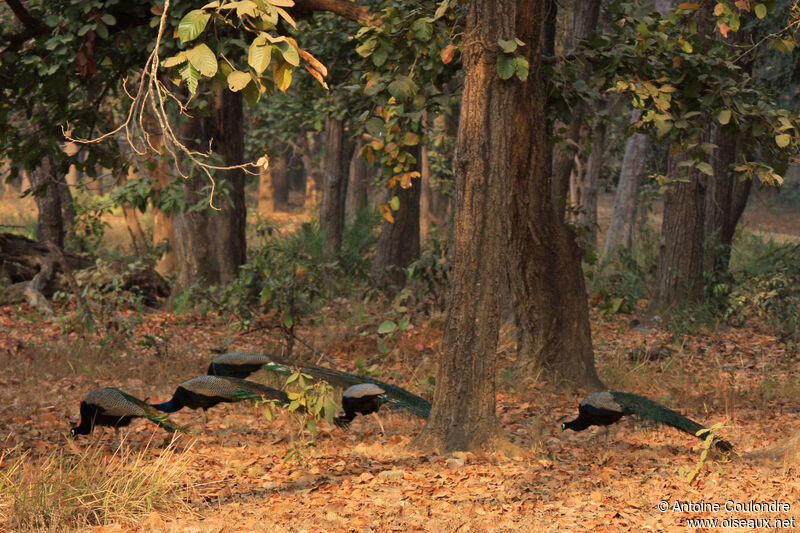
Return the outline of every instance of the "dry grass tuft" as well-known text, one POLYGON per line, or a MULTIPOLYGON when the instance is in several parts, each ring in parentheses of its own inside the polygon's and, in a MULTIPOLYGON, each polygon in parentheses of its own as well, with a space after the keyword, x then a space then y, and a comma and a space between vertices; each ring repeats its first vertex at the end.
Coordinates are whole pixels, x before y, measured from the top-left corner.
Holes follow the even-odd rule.
POLYGON ((143 449, 134 450, 122 440, 113 454, 107 454, 97 438, 90 447, 82 451, 71 441, 62 449, 40 462, 33 462, 27 452, 9 461, 6 453, 0 457, 0 519, 5 527, 14 530, 33 530, 56 531, 115 523, 134 524, 153 511, 179 512, 183 508, 187 509, 183 476, 188 463, 191 446, 178 451, 174 439, 165 449, 154 449, 149 442, 143 449))

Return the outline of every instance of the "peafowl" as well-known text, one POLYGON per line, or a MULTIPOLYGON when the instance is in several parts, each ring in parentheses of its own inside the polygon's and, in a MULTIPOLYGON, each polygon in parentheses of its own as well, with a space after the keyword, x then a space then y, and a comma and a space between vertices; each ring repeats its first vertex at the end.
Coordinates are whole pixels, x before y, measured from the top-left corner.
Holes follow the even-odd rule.
POLYGON ((208 368, 207 374, 212 375, 245 379, 250 375, 265 366, 269 369, 277 373, 290 374, 289 369, 283 366, 272 362, 270 358, 262 353, 252 352, 232 352, 220 355, 212 360, 208 368))
POLYGON ((340 428, 347 429, 357 414, 367 415, 374 414, 381 428, 382 433, 386 434, 382 423, 376 415, 382 403, 390 401, 386 396, 384 390, 378 386, 372 383, 362 383, 351 386, 342 392, 342 406, 344 411, 344 415, 337 416, 334 420, 335 424, 340 428))
MULTIPOLYGON (((423 418, 428 418, 431 408, 431 404, 423 398, 401 388, 370 377, 347 373, 323 367, 283 360, 280 364, 267 365, 265 368, 277 373, 285 373, 288 366, 296 366, 301 372, 344 389, 357 385, 370 384, 376 386, 369 394, 379 396, 379 405, 385 404, 391 407, 404 409, 410 413, 423 418), (376 394, 374 390, 382 391, 376 394)), ((346 396, 343 395, 343 407, 345 403, 346 396)))
POLYGON ((204 412, 209 408, 224 402, 232 403, 247 400, 275 400, 284 405, 290 402, 285 392, 253 382, 231 377, 222 377, 205 375, 193 378, 179 384, 170 400, 159 404, 153 404, 153 407, 161 411, 169 413, 175 412, 185 407, 193 409, 201 408, 204 412))
MULTIPOLYGON (((562 424, 562 431, 568 429, 575 431, 582 431, 593 425, 606 426, 616 422, 626 414, 659 424, 667 425, 696 436, 698 432, 705 427, 650 399, 630 393, 605 391, 589 394, 580 402, 578 418, 562 424)), ((732 452, 733 446, 723 439, 714 439, 714 445, 723 452, 732 452)))
POLYGON ((158 411, 148 404, 116 388, 102 388, 90 392, 80 404, 80 411, 81 419, 79 425, 71 428, 71 435, 89 435, 96 425, 116 428, 129 425, 133 418, 142 417, 147 419, 170 431, 190 432, 175 424, 165 415, 158 411))

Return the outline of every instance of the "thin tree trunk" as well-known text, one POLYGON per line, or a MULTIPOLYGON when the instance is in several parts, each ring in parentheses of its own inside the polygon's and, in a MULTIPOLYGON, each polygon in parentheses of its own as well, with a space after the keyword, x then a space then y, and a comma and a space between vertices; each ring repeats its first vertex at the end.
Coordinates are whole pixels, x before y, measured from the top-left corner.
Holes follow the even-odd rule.
MULTIPOLYGON (((582 252, 575 242, 574 235, 560 219, 551 200, 549 165, 550 152, 545 109, 546 99, 539 46, 526 46, 523 50, 530 64, 528 82, 517 86, 517 96, 508 127, 514 134, 514 141, 510 147, 511 164, 508 187, 510 238, 505 262, 510 282, 518 335, 518 354, 514 372, 521 380, 538 378, 544 370, 556 381, 566 381, 569 385, 593 390, 603 388, 595 369, 586 293, 581 265, 582 252)), ((518 0, 516 36, 527 43, 542 43, 539 35, 540 25, 530 21, 543 20, 546 2, 534 0, 518 0)))
POLYGON ((63 249, 65 233, 65 228, 62 216, 61 201, 61 196, 59 192, 59 181, 55 175, 56 167, 52 156, 47 156, 41 162, 40 166, 30 173, 29 178, 38 210, 36 236, 39 242, 50 242, 63 249))
POLYGON ((433 193, 430 181, 430 167, 427 147, 423 145, 420 149, 420 222, 420 237, 423 242, 426 240, 432 223, 432 209, 433 193))
MULTIPOLYGON (((415 259, 419 256, 420 246, 420 200, 422 185, 419 179, 413 179, 409 188, 404 189, 396 185, 391 192, 400 199, 400 209, 394 213, 394 223, 384 219, 370 273, 373 278, 390 290, 400 289, 405 283, 405 268, 415 259)), ((417 147, 417 156, 419 161, 419 147, 417 147)))
POLYGON ((465 76, 457 141, 456 189, 452 271, 443 336, 443 353, 439 363, 432 410, 426 426, 416 440, 417 447, 442 453, 458 450, 476 451, 503 445, 495 407, 495 365, 499 326, 502 263, 507 247, 504 211, 507 203, 507 177, 510 171, 508 154, 515 141, 510 119, 519 111, 515 105, 515 81, 502 82, 497 75, 497 40, 515 37, 515 0, 473 0, 466 5, 464 41, 462 45, 465 76))
POLYGON ((330 116, 326 119, 325 134, 325 160, 323 166, 323 180, 322 201, 320 211, 320 225, 324 235, 323 240, 323 255, 329 258, 333 257, 340 251, 345 223, 345 209, 349 164, 352 154, 353 143, 348 139, 342 120, 330 116))
POLYGON ((285 173, 285 160, 279 155, 271 159, 269 168, 265 169, 262 167, 259 173, 259 191, 257 211, 260 215, 271 215, 275 210, 275 201, 273 176, 282 171, 285 173))
POLYGON ((156 263, 155 270, 160 274, 166 277, 177 270, 177 259, 175 247, 175 228, 174 213, 165 211, 158 207, 158 198, 161 190, 168 186, 170 180, 169 173, 169 164, 163 156, 157 156, 155 169, 151 172, 150 179, 156 182, 153 200, 153 246, 155 247, 164 242, 168 245, 168 249, 162 254, 156 263))
MULTIPOLYGON (((574 108, 569 124, 564 125, 566 130, 566 146, 555 145, 552 165, 553 173, 552 180, 553 184, 551 192, 554 203, 563 219, 565 213, 564 208, 569 188, 570 177, 573 167, 574 148, 582 144, 581 133, 584 119, 589 107, 581 100, 574 108)), ((564 48, 564 53, 571 53, 580 42, 593 39, 597 28, 602 0, 583 0, 574 2, 569 31, 565 37, 564 48)), ((585 77, 587 80, 591 72, 591 66, 587 64, 585 68, 585 77)))
MULTIPOLYGON (((141 256, 149 251, 146 238, 139 221, 136 210, 131 204, 125 202, 121 205, 127 228, 131 237, 133 249, 137 255, 141 256)), ((129 179, 139 179, 135 166, 131 165, 128 169, 127 176, 124 172, 120 172, 118 180, 118 186, 123 187, 129 179)))
MULTIPOLYGON (((620 250, 630 250, 633 242, 633 231, 638 203, 639 188, 643 178, 647 153, 650 146, 651 140, 649 136, 641 133, 633 133, 627 140, 613 207, 610 225, 606 237, 604 251, 604 260, 612 257, 620 250)), ((631 122, 636 123, 641 115, 641 110, 634 110, 631 122)))
POLYGON ((355 145, 350 163, 349 176, 350 183, 348 187, 348 199, 346 209, 348 216, 353 217, 359 212, 367 207, 368 203, 368 190, 369 182, 367 166, 361 152, 364 145, 364 140, 359 140, 355 145))
POLYGON ((582 208, 580 221, 582 225, 588 227, 589 237, 589 243, 592 249, 596 249, 598 242, 597 232, 598 224, 598 192, 600 175, 604 159, 606 144, 606 125, 605 121, 600 121, 595 127, 593 132, 591 152, 588 158, 584 175, 582 208))

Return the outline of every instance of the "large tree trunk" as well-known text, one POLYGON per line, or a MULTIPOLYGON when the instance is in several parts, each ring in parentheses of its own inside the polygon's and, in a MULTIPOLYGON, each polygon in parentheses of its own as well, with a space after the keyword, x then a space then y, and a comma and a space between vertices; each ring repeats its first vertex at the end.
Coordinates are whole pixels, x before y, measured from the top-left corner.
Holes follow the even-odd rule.
MULTIPOLYGON (((214 199, 214 204, 219 210, 184 211, 177 216, 175 222, 176 249, 178 260, 178 289, 182 290, 202 280, 207 283, 228 283, 238 275, 239 266, 246 261, 245 225, 246 211, 244 188, 244 172, 238 169, 215 172, 218 193, 214 199), (224 186, 226 195, 221 193, 224 186)), ((225 165, 237 165, 243 162, 242 100, 240 93, 233 93, 225 89, 214 89, 208 97, 208 114, 203 117, 196 117, 187 123, 187 130, 184 139, 200 139, 200 146, 207 146, 209 141, 213 139, 213 149, 220 154, 225 165)), ((191 206, 208 199, 208 177, 194 169, 193 176, 183 182, 187 205, 191 206)))
MULTIPOLYGON (((588 110, 587 104, 581 101, 574 108, 569 124, 565 124, 566 137, 565 141, 567 146, 556 145, 554 149, 552 167, 553 171, 551 195, 561 217, 564 216, 565 201, 569 190, 570 176, 573 170, 574 152, 575 147, 582 144, 581 134, 584 118, 588 110)), ((597 28, 602 0, 583 0, 574 2, 569 30, 565 36, 564 53, 571 53, 581 41, 587 41, 593 39, 597 28)), ((586 80, 591 72, 591 66, 587 64, 585 68, 586 80)))
POLYGON ((466 5, 464 41, 462 47, 465 76, 457 141, 456 189, 452 271, 443 336, 443 353, 439 363, 432 411, 427 424, 415 442, 421 448, 442 453, 459 450, 477 451, 503 445, 495 408, 495 367, 500 315, 500 301, 503 259, 508 248, 504 235, 507 177, 510 171, 508 154, 515 142, 511 118, 519 112, 514 98, 518 81, 501 81, 497 74, 498 39, 509 39, 515 36, 516 0, 473 0, 466 5))
POLYGON ((41 160, 41 165, 30 173, 30 182, 38 210, 36 236, 38 241, 44 242, 48 241, 63 249, 65 231, 65 226, 62 214, 62 204, 60 186, 66 187, 57 175, 55 163, 50 155, 41 160))
POLYGON ((323 177, 322 200, 320 211, 320 225, 323 232, 323 255, 328 258, 333 257, 340 251, 345 223, 345 208, 347 188, 349 173, 349 163, 352 156, 353 143, 349 140, 342 120, 330 116, 326 119, 325 132, 325 160, 323 166, 323 177))
POLYGON ((582 253, 575 242, 574 235, 560 219, 551 201, 549 166, 549 147, 545 108, 546 94, 541 70, 540 25, 534 21, 542 21, 544 2, 533 0, 519 0, 520 11, 517 15, 516 37, 532 45, 522 48, 531 66, 527 83, 517 85, 517 95, 508 127, 514 132, 514 141, 510 147, 511 165, 507 195, 509 199, 510 239, 506 260, 518 333, 518 355, 514 370, 520 379, 536 378, 546 369, 555 381, 566 381, 569 385, 593 390, 603 388, 595 370, 587 300, 581 263, 582 253))
MULTIPOLYGON (((422 187, 420 179, 413 179, 409 188, 404 189, 399 186, 394 187, 392 194, 397 195, 400 201, 400 209, 394 213, 394 222, 383 221, 382 227, 371 269, 371 276, 387 289, 392 290, 401 288, 405 283, 405 269, 412 261, 418 257, 420 249, 420 194, 422 187)), ((416 155, 419 161, 419 148, 416 155)))
MULTIPOLYGON (((613 207, 610 225, 606 237, 604 251, 604 259, 608 259, 614 256, 619 250, 630 250, 633 242, 633 231, 638 201, 639 188, 644 174, 646 157, 651 141, 650 136, 639 133, 633 133, 627 140, 613 207)), ((641 110, 635 110, 632 116, 632 122, 637 122, 641 115, 641 110)))
POLYGON ((678 164, 688 158, 685 152, 678 152, 670 156, 668 177, 673 181, 670 189, 665 193, 661 243, 656 276, 656 287, 650 306, 650 313, 668 314, 678 308, 701 300, 703 295, 703 280, 705 201, 706 185, 704 176, 695 167, 688 170, 688 181, 683 181, 678 164), (681 182, 675 179, 682 178, 681 182))

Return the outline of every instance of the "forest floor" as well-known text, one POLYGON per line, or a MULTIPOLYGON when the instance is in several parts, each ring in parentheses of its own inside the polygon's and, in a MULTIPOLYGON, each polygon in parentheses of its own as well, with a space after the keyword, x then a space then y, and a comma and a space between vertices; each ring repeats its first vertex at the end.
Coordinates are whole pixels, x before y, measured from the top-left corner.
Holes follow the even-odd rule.
MULTIPOLYGON (((175 438, 142 419, 116 434, 109 430, 71 439, 68 428, 78 422, 78 403, 91 389, 113 385, 150 402, 168 399, 178 382, 204 373, 216 350, 273 352, 279 341, 264 329, 245 334, 231 329, 223 318, 154 311, 140 316, 124 310, 105 318, 96 333, 75 333, 65 320, 48 321, 23 305, 0 308, 0 489, 0 531, 86 529, 97 524, 96 531, 181 531, 204 532, 265 531, 692 531, 717 529, 688 524, 693 518, 752 520, 800 520, 800 481, 797 464, 757 462, 736 456, 729 460, 713 455, 701 463, 700 440, 669 428, 643 427, 625 419, 607 432, 594 427, 582 433, 560 432, 560 417, 575 417, 580 396, 537 383, 521 388, 509 376, 515 343, 510 325, 502 328, 498 353, 498 416, 506 437, 526 452, 515 458, 496 453, 445 456, 420 454, 411 444, 424 422, 399 413, 382 413, 384 435, 373 417, 358 417, 347 432, 321 421, 313 446, 303 447, 310 434, 299 437, 299 416, 278 410, 270 421, 259 406, 237 404, 212 407, 205 424, 202 413, 184 410, 171 416, 196 432, 175 438), (786 503, 790 508, 773 512, 724 507, 752 502, 786 503), (702 511, 675 509, 676 502, 706 506, 702 511), (686 477, 697 468, 692 484, 686 477)), ((754 321, 741 328, 718 327, 675 338, 670 332, 630 327, 631 315, 600 316, 593 311, 592 322, 597 364, 602 379, 612 389, 644 394, 706 425, 724 424, 718 432, 743 453, 774 446, 800 431, 800 359, 778 342, 769 327, 754 321), (637 358, 642 351, 660 354, 654 361, 637 358)), ((389 355, 378 357, 375 332, 386 316, 379 304, 355 298, 332 301, 298 330, 298 336, 327 355, 341 370, 354 371, 357 360, 380 371, 380 377, 430 398, 430 389, 420 387, 434 374, 444 316, 412 316, 410 327, 394 334, 389 355)), ((296 356, 313 361, 313 353, 298 346, 296 356)), ((258 382, 269 379, 263 371, 251 377, 258 382)))

